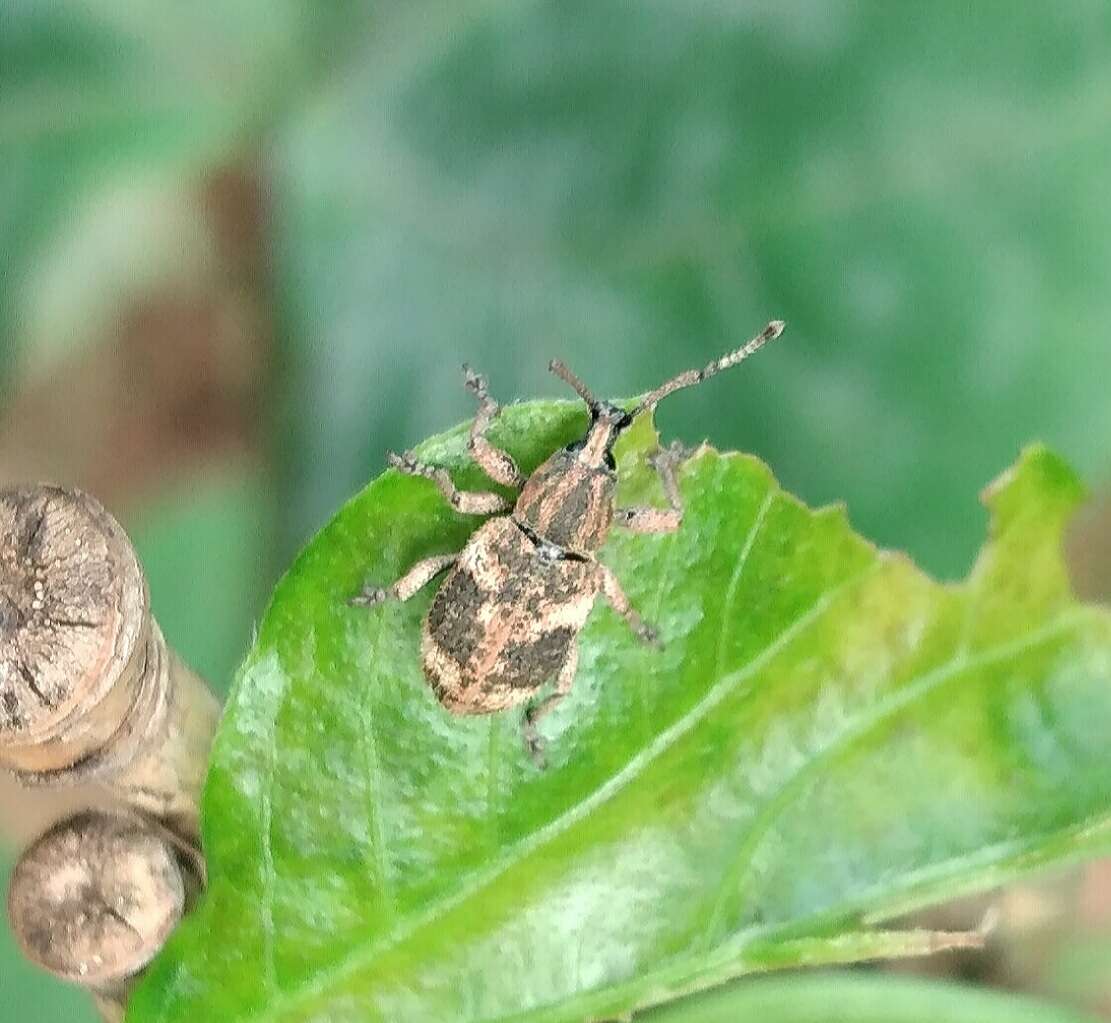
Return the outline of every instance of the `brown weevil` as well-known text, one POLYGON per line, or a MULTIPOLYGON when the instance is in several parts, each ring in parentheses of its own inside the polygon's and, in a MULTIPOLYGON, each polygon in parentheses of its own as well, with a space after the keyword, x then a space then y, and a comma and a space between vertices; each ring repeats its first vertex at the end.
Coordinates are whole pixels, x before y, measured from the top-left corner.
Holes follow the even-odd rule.
POLYGON ((684 513, 676 477, 679 454, 673 449, 659 452, 653 458, 669 507, 615 508, 616 468, 612 452, 617 438, 641 413, 653 409, 663 398, 737 364, 783 333, 784 322, 774 321, 752 340, 699 370, 686 371, 644 396, 631 410, 598 399, 558 360, 548 368, 576 391, 588 407, 592 421, 583 439, 554 453, 526 479, 510 455, 489 442, 486 433, 501 407, 488 395, 486 380, 465 367, 465 385, 479 401, 478 411, 470 429, 468 447, 471 457, 493 481, 520 491, 514 504, 494 492, 460 492, 444 469, 420 463, 411 454, 387 456, 391 465, 403 473, 424 477, 435 483, 451 506, 463 514, 494 515, 475 532, 461 552, 422 559, 388 589, 367 587, 349 603, 370 607, 388 599, 407 600, 438 574, 451 568, 422 623, 421 668, 441 705, 456 715, 488 714, 525 703, 554 677, 554 691, 527 709, 522 726, 527 748, 539 762, 542 746, 536 725, 570 692, 578 661, 577 638, 600 592, 643 642, 658 644, 657 632, 632 607, 614 573, 595 558, 613 524, 640 533, 668 533, 679 528, 684 513))

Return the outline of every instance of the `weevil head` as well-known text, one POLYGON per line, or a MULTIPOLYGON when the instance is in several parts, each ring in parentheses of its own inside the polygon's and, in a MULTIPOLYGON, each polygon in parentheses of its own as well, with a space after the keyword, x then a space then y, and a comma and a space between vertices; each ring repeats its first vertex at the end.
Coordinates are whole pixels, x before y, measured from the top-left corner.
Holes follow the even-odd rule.
POLYGON ((591 424, 583 439, 567 448, 585 467, 604 468, 611 472, 615 471, 613 448, 620 434, 631 425, 635 416, 641 411, 641 406, 631 412, 611 402, 598 400, 586 386, 561 361, 555 360, 549 364, 550 370, 570 385, 586 404, 591 416, 591 424))
POLYGON ((600 444, 593 425, 583 439, 555 452, 529 476, 520 493, 513 516, 546 542, 572 552, 590 554, 601 547, 612 523, 617 478, 611 455, 605 452, 601 462, 586 453, 593 437, 600 444))
POLYGON ((633 424, 633 415, 622 408, 607 402, 598 402, 590 408, 591 416, 591 424, 584 438, 570 447, 584 466, 605 468, 608 472, 615 472, 616 467, 613 455, 614 445, 623 431, 633 424))
POLYGON ((698 384, 712 376, 745 360, 768 342, 780 336, 784 328, 783 321, 771 321, 761 333, 742 346, 699 369, 683 372, 643 396, 631 410, 597 398, 562 362, 553 361, 548 368, 574 389, 588 407, 592 422, 583 438, 549 457, 526 481, 515 508, 514 517, 541 539, 571 552, 590 553, 601 547, 614 518, 613 504, 617 483, 613 451, 616 441, 641 413, 653 410, 660 401, 676 391, 698 384))
POLYGON ((587 404, 591 417, 590 427, 582 438, 550 456, 529 478, 522 490, 515 509, 515 517, 544 540, 566 550, 586 554, 594 552, 602 546, 613 520, 613 505, 617 482, 613 448, 619 436, 633 421, 632 415, 616 404, 597 400, 562 364, 553 363, 553 370, 572 385, 587 404))

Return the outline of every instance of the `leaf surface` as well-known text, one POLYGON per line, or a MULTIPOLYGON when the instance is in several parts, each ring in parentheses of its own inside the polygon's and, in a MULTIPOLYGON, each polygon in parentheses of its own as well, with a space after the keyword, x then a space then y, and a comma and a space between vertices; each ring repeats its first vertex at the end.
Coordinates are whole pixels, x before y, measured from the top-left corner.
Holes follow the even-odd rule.
MULTIPOLYGON (((360 611, 344 603, 365 580, 386 585, 420 557, 460 549, 476 522, 451 512, 430 483, 388 471, 339 512, 280 582, 234 691, 214 751, 203 816, 212 887, 202 907, 173 940, 132 1004, 131 1021, 562 1020, 608 1017, 749 971, 915 951, 903 936, 869 933, 868 926, 908 908, 1107 847, 1111 792, 1105 742, 1111 726, 1111 616, 1073 602, 1059 554, 1061 533, 1082 493, 1073 472, 1047 450, 1033 447, 987 494, 992 533, 967 583, 940 586, 899 554, 880 552, 853 532, 841 508, 810 510, 782 490, 757 459, 700 448, 680 478, 688 512, 680 532, 664 538, 613 533, 601 556, 666 641, 663 652, 640 646, 610 609, 597 606, 580 640, 581 658, 572 696, 545 722, 550 766, 539 772, 522 749, 517 712, 460 719, 439 708, 418 668, 419 625, 433 587, 407 603, 360 611)), ((570 403, 512 405, 493 432, 527 471, 582 431, 585 416, 570 403)), ((645 423, 619 449, 622 503, 662 499, 645 457, 656 441, 645 423)), ((472 489, 483 484, 458 429, 428 442, 418 451, 472 489)))

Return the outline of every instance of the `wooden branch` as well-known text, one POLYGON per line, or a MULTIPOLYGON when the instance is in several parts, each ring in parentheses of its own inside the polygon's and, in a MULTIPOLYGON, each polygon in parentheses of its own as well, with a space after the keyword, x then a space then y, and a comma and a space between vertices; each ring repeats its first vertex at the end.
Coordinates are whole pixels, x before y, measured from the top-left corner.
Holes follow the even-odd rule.
POLYGON ((135 979, 159 951, 198 893, 201 883, 190 848, 168 830, 137 815, 89 811, 59 823, 33 843, 15 865, 7 904, 12 931, 27 958, 55 976, 89 989, 105 1019, 114 1023, 123 1019, 127 995, 135 979))
POLYGON ((57 786, 92 780, 105 785, 129 805, 155 815, 194 844, 198 843, 198 801, 219 704, 202 681, 171 652, 150 612, 148 586, 132 546, 116 521, 88 494, 51 485, 0 490, 0 764, 13 771, 24 784, 57 786))

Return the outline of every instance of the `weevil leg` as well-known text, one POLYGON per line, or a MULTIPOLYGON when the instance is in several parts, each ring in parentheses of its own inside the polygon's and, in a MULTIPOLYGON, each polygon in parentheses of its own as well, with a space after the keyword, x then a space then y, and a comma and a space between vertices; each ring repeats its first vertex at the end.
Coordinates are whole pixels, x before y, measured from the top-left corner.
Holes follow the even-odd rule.
POLYGON ((567 656, 557 675, 553 692, 538 703, 529 707, 522 720, 522 735, 526 749, 538 767, 544 768, 544 742, 537 729, 538 723, 555 709, 558 704, 570 693, 576 672, 578 661, 578 649, 576 644, 572 643, 567 656))
POLYGON ((512 507, 511 503, 500 495, 487 491, 472 492, 458 490, 445 469, 427 465, 418 461, 409 453, 400 455, 390 452, 387 457, 389 464, 403 473, 423 477, 435 483, 451 506, 458 511, 465 514, 483 515, 508 511, 512 507))
POLYGON ((651 457, 651 462, 660 478, 669 507, 665 509, 649 506, 641 506, 617 509, 615 513, 615 524, 638 533, 667 533, 676 531, 682 523, 684 510, 676 476, 677 469, 686 452, 681 444, 674 444, 670 448, 659 451, 651 457))
POLYGON ((601 589, 609 603, 618 614, 622 616, 636 636, 643 642, 657 647, 661 646, 657 630, 642 619, 630 602, 615 574, 609 568, 597 562, 601 580, 601 589))
POLYGON ((347 601, 351 606, 370 607, 387 600, 406 601, 436 576, 454 563, 460 557, 458 553, 430 557, 417 562, 409 571, 388 588, 366 587, 358 594, 347 601))
POLYGON ((503 485, 518 489, 526 482, 512 457, 506 452, 496 447, 487 439, 486 434, 492 422, 501 412, 500 405, 488 394, 486 378, 464 364, 465 386, 478 399, 479 407, 471 426, 468 447, 473 459, 491 479, 503 485))

